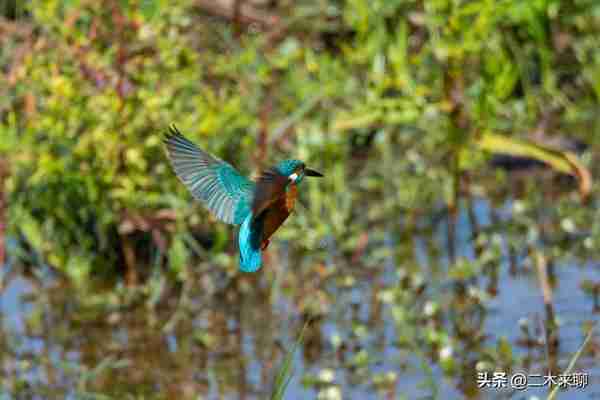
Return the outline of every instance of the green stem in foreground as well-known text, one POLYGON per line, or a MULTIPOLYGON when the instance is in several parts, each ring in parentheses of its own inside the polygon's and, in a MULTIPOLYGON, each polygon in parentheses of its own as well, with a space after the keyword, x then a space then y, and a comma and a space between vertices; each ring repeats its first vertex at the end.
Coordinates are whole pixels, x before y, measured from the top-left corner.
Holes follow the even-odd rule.
MULTIPOLYGON (((578 359, 579 359, 591 338, 593 334, 594 328, 592 327, 588 333, 583 343, 579 349, 575 354, 571 360, 564 374, 570 374, 572 371, 578 359)), ((551 400, 555 399, 558 393, 559 386, 555 386, 550 393, 547 400, 551 400)))
POLYGON ((270 399, 273 400, 282 400, 289 384, 294 374, 293 361, 294 356, 298 347, 303 341, 305 331, 310 323, 312 321, 308 320, 303 326, 298 337, 291 350, 288 351, 282 364, 275 378, 274 387, 270 399))

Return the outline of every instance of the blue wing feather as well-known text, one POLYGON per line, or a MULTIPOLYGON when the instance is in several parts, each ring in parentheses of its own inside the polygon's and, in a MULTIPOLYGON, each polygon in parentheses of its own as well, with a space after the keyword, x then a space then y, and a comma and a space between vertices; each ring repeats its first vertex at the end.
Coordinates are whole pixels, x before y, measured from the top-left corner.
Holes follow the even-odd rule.
POLYGON ((242 175, 233 167, 224 161, 205 152, 183 136, 174 125, 171 125, 164 141, 170 161, 177 175, 190 191, 194 197, 204 203, 207 208, 220 220, 227 223, 238 225, 242 223, 250 212, 250 207, 253 195, 255 184, 242 175))

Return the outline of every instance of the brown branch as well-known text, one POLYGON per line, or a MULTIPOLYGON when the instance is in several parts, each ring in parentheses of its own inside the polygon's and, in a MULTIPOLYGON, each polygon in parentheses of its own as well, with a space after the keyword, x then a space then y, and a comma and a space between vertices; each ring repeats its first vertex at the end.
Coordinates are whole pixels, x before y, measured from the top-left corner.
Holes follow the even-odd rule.
POLYGON ((0 162, 0 265, 3 265, 5 263, 6 255, 5 245, 6 221, 6 210, 7 206, 6 195, 4 191, 5 187, 5 181, 9 175, 8 167, 8 163, 5 159, 0 162))
POLYGON ((542 253, 536 251, 534 261, 536 266, 538 278, 542 291, 542 292, 546 315, 544 330, 545 330, 545 342, 548 360, 548 369, 553 372, 557 372, 557 363, 556 356, 559 344, 558 332, 553 305, 553 297, 552 290, 547 270, 548 266, 548 260, 542 253))
POLYGON ((271 29, 280 23, 280 18, 276 15, 267 13, 257 9, 250 4, 237 0, 197 0, 198 7, 210 13, 244 25, 259 24, 264 28, 271 29))

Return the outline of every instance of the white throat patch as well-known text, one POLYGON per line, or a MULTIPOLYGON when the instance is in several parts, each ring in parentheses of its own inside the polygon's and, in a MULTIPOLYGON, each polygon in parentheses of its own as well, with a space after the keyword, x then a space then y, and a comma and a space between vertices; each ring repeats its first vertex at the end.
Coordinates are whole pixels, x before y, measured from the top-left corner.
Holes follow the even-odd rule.
POLYGON ((290 175, 289 178, 294 184, 298 178, 298 174, 296 173, 294 173, 290 175))

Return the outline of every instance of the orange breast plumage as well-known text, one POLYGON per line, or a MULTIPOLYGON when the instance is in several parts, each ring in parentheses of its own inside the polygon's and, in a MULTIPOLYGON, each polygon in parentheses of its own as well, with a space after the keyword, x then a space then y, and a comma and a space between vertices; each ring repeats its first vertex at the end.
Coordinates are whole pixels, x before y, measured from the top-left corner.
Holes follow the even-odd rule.
POLYGON ((264 211, 263 228, 263 233, 261 239, 263 249, 267 247, 269 242, 269 239, 288 217, 293 209, 297 195, 297 188, 295 184, 291 184, 287 189, 284 194, 275 201, 264 211))
POLYGON ((286 208, 289 214, 292 210, 293 210, 296 198, 297 198, 297 185, 295 184, 291 184, 288 188, 285 195, 286 199, 286 208))

